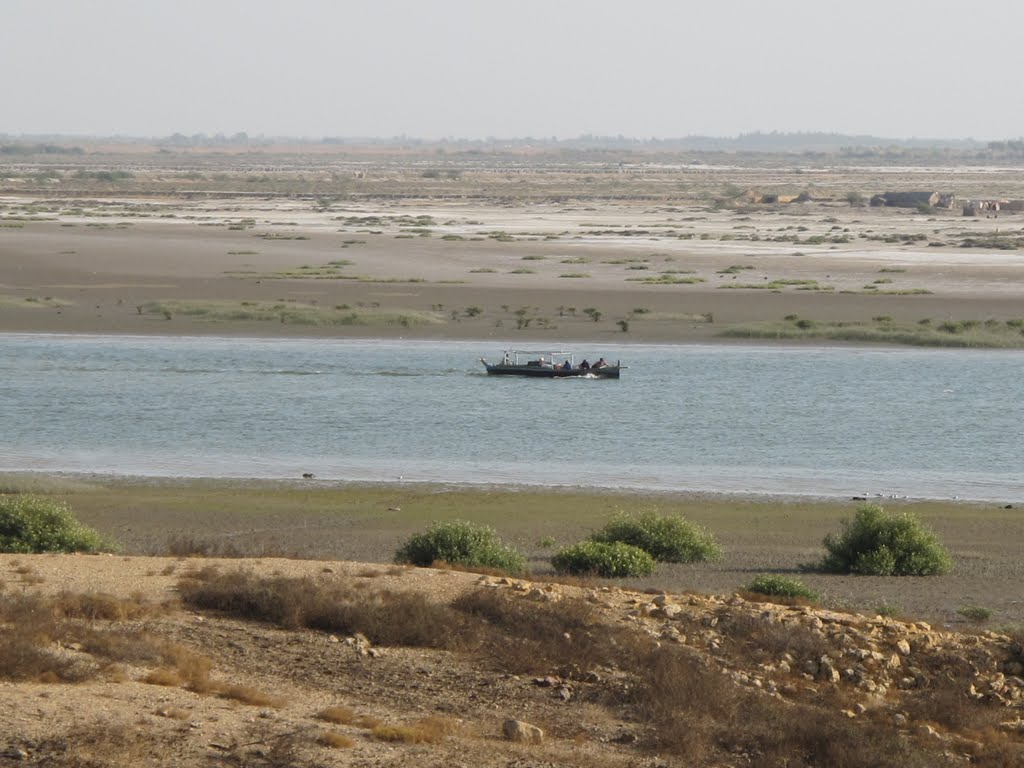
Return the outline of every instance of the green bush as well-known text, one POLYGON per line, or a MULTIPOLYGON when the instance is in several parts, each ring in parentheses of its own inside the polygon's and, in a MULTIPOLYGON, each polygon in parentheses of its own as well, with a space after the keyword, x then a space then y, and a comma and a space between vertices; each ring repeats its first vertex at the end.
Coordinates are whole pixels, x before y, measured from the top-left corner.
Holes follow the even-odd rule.
POLYGON ((965 606, 956 612, 969 621, 975 623, 983 623, 989 620, 992 614, 992 610, 979 606, 965 606))
POLYGON ((952 558, 938 541, 934 533, 929 530, 914 516, 908 513, 896 516, 887 515, 879 505, 865 504, 858 508, 853 521, 842 521, 843 530, 840 535, 828 534, 823 541, 828 553, 820 564, 821 569, 829 572, 871 575, 936 575, 948 572, 952 566, 952 558))
POLYGON ((522 574, 525 570, 525 560, 522 555, 512 548, 503 545, 494 530, 486 526, 481 526, 465 521, 436 522, 425 532, 413 535, 396 553, 394 558, 396 563, 410 563, 424 568, 436 562, 442 562, 474 568, 490 568, 513 574, 522 574))
POLYGON ((69 552, 91 552, 112 550, 116 547, 94 530, 77 521, 66 504, 30 494, 0 496, 0 552, 18 553, 69 552))
POLYGON ((778 575, 763 574, 756 577, 743 588, 748 592, 768 596, 788 598, 801 598, 813 602, 818 600, 818 594, 798 580, 778 575))
POLYGON ((636 577, 650 575, 655 570, 655 560, 649 553, 638 547, 622 542, 610 542, 586 541, 559 550, 552 558, 552 564, 557 573, 580 575, 595 575, 606 578, 636 577))
POLYGON ((590 536, 591 541, 607 543, 619 542, 635 546, 650 554, 656 561, 681 563, 698 562, 718 559, 721 555, 721 548, 710 534, 699 526, 679 516, 662 516, 653 510, 636 514, 619 513, 603 528, 590 536))

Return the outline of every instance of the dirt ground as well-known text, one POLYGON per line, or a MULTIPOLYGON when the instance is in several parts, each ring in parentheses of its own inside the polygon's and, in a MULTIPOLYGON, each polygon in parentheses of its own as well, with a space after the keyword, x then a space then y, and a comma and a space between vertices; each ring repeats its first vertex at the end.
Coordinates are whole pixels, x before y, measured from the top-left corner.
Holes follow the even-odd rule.
MULTIPOLYGON (((337 561, 52 555, 0 556, 4 608, 50 599, 68 617, 42 653, 77 682, 63 681, 53 672, 17 679, 27 661, 8 655, 2 666, 14 679, 0 680, 0 765, 127 766, 398 766, 411 764, 465 766, 615 766, 752 765, 764 749, 798 757, 806 749, 795 736, 744 736, 763 727, 734 711, 739 699, 833 722, 830 740, 863 749, 873 738, 899 738, 920 756, 934 753, 935 765, 1009 765, 1004 756, 1020 753, 1020 684, 1002 672, 1020 667, 1017 637, 979 630, 963 635, 936 630, 927 624, 749 602, 739 597, 632 591, 613 586, 550 584, 464 573, 337 561), (628 641, 642 648, 674 647, 708 672, 699 699, 686 698, 687 737, 681 739, 669 723, 629 703, 634 672, 629 662, 587 657, 568 640, 547 638, 564 655, 511 662, 481 648, 460 650, 369 642, 364 636, 282 625, 181 604, 181 579, 237 574, 256 579, 307 579, 308 590, 339 586, 366 602, 378 595, 423 594, 434 607, 479 591, 498 593, 536 618, 588 608, 585 633, 616 633, 618 648, 628 641), (956 680, 955 695, 978 709, 970 715, 937 714, 928 690, 946 691, 945 674, 956 680), (544 731, 537 743, 516 743, 503 734, 508 719, 521 720, 544 731), (148 648, 173 649, 171 668, 146 656, 148 648), (710 707, 720 722, 698 726, 701 710, 710 707), (867 660, 861 671, 833 672, 858 658, 867 660), (704 744, 708 727, 720 735, 704 744), (125 606, 136 613, 116 615, 125 606)), ((22 639, 26 630, 8 624, 5 632, 22 639)), ((674 684, 692 688, 695 679, 687 676, 674 684)), ((877 764, 868 756, 850 765, 877 764)))

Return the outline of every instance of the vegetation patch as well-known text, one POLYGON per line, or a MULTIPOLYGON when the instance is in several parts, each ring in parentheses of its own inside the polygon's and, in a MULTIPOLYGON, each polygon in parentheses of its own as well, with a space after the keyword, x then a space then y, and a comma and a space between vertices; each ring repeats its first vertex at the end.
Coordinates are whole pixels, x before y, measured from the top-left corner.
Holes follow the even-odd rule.
POLYGON ((150 302, 139 307, 139 314, 160 316, 169 321, 178 316, 183 316, 200 321, 247 321, 278 322, 285 324, 315 326, 390 326, 417 327, 443 324, 444 320, 437 313, 414 310, 344 309, 321 307, 317 305, 294 302, 216 301, 181 301, 150 302))
POLYGON ((586 541, 559 550, 552 558, 551 562, 556 572, 562 574, 598 576, 604 578, 640 577, 652 574, 655 568, 655 560, 650 554, 639 547, 617 541, 609 543, 596 541, 586 541))
POLYGON ((80 523, 66 504, 39 496, 18 494, 0 497, 0 551, 16 553, 73 552, 95 552, 116 550, 116 546, 94 530, 80 523))
POLYGON ((70 306, 71 302, 66 301, 48 296, 44 297, 21 297, 9 295, 0 295, 0 308, 7 309, 29 309, 60 308, 66 306, 70 306))
POLYGON ((798 580, 776 574, 761 574, 753 579, 744 586, 744 590, 757 596, 763 596, 813 602, 818 601, 818 594, 798 580))
POLYGON ((435 522, 426 532, 413 535, 394 555, 395 563, 407 563, 426 568, 439 562, 454 566, 491 569, 511 574, 522 574, 525 570, 525 558, 515 550, 502 544, 493 528, 464 521, 435 522))
POLYGON ((628 281, 640 282, 644 284, 661 285, 670 285, 697 284, 705 282, 705 279, 697 276, 680 276, 676 274, 666 274, 668 273, 655 276, 648 276, 640 278, 625 278, 628 281))
POLYGON ((823 539, 827 554, 818 567, 827 572, 887 576, 921 576, 945 574, 952 568, 952 559, 933 532, 926 528, 917 517, 908 512, 895 516, 887 514, 880 505, 864 504, 857 509, 854 519, 843 521, 841 534, 830 533, 823 539))
POLYGON ((465 624, 461 615, 445 606, 433 604, 421 594, 357 589, 350 583, 334 579, 315 580, 308 577, 258 577, 244 570, 222 573, 213 568, 183 576, 178 586, 183 602, 194 608, 218 611, 239 618, 273 623, 288 629, 307 628, 328 632, 350 634, 361 633, 377 644, 419 647, 451 647, 458 642, 465 624))
POLYGON ((975 321, 948 321, 935 325, 926 320, 915 323, 898 323, 888 316, 876 316, 869 322, 823 322, 788 314, 782 322, 771 322, 736 325, 723 330, 719 335, 726 338, 769 339, 808 339, 877 344, 893 344, 928 347, 979 348, 1024 348, 1024 330, 1014 321, 983 323, 975 321))
POLYGON ((656 561, 681 563, 700 562, 719 559, 722 553, 720 547, 711 534, 691 521, 676 515, 662 515, 652 510, 632 514, 618 513, 601 529, 591 534, 590 539, 595 542, 610 543, 619 542, 637 547, 645 551, 656 561))
POLYGON ((811 290, 832 291, 834 287, 820 285, 815 279, 779 279, 757 283, 724 283, 718 286, 719 289, 760 290, 771 290, 780 291, 787 287, 795 287, 799 290, 811 290))

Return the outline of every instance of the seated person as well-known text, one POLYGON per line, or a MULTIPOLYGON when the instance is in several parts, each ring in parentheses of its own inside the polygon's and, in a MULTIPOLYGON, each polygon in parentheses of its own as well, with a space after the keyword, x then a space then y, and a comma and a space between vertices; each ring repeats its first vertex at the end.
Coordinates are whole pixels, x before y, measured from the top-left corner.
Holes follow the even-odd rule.
POLYGON ((572 366, 571 361, 567 359, 568 360, 565 360, 561 367, 562 370, 566 370, 567 371, 572 370, 572 366))
POLYGON ((579 367, 581 370, 589 370, 591 367, 590 363, 585 359, 581 362, 581 363, 579 367))
POLYGON ((607 366, 607 363, 602 356, 598 361, 593 364, 592 368, 597 369, 607 366))

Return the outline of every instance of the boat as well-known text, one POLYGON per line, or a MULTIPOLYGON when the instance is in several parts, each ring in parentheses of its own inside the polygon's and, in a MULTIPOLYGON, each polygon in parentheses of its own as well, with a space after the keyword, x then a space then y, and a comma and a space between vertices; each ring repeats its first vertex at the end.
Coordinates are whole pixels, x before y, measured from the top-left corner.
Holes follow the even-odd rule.
POLYGON ((615 364, 606 363, 603 358, 592 364, 584 360, 577 364, 572 352, 560 351, 514 350, 505 350, 501 361, 492 364, 482 357, 480 359, 489 375, 521 376, 540 378, 587 378, 616 379, 620 378, 620 372, 627 366, 622 366, 618 360, 615 364))

